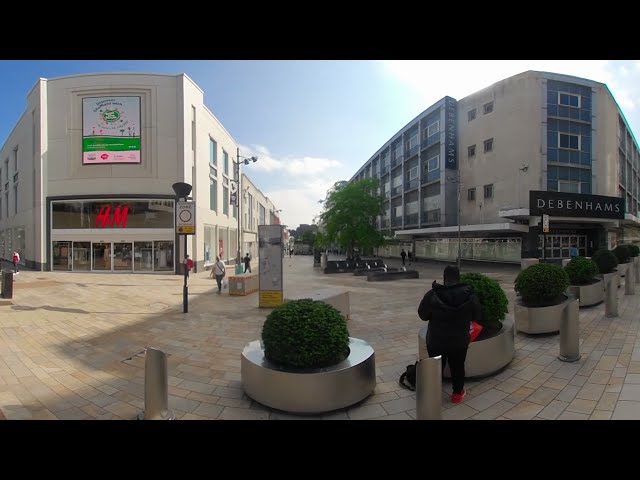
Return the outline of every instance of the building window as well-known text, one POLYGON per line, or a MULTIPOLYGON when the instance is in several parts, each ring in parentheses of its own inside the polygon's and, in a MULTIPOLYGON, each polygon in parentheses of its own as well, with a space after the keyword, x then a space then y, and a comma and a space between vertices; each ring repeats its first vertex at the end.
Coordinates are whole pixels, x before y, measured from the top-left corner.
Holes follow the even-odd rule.
POLYGON ((416 133, 409 138, 408 145, 408 149, 410 149, 418 145, 419 141, 418 140, 418 134, 416 133))
POLYGON ((484 141, 484 153, 488 153, 493 151, 493 138, 491 138, 484 141))
POLYGON ((210 137, 210 155, 209 164, 212 166, 217 167, 217 142, 210 137))
POLYGON ((562 192, 571 193, 581 193, 580 184, 580 182, 568 181, 558 181, 558 191, 562 192))
POLYGON ((18 183, 14 184, 14 214, 17 214, 18 212, 18 183))
POLYGON ((224 170, 224 174, 228 176, 229 174, 229 157, 227 152, 223 149, 223 154, 224 170))
POLYGON ((229 191, 228 187, 224 186, 223 187, 223 214, 228 216, 229 214, 229 191))
POLYGON ((558 104, 560 105, 573 107, 580 108, 581 104, 580 95, 572 94, 558 91, 558 104))
POLYGON ((437 170, 439 167, 439 155, 437 155, 427 160, 427 172, 431 172, 437 170))
POLYGON ((469 122, 473 121, 476 117, 476 110, 475 108, 473 109, 468 111, 468 120, 469 122))
POLYGON ((473 145, 468 147, 468 157, 470 158, 475 156, 476 152, 476 145, 473 145))
POLYGON ((13 171, 16 172, 18 171, 18 146, 16 146, 13 151, 14 164, 14 168, 13 171))
POLYGON ((416 166, 408 170, 408 180, 410 181, 418 178, 418 167, 416 166))
POLYGON ((468 190, 468 201, 475 201, 476 188, 471 188, 469 189, 468 190))
POLYGON ((493 112, 494 106, 493 102, 489 102, 483 105, 483 111, 484 115, 486 115, 492 112, 493 112))
POLYGON ((558 132, 559 138, 558 136, 559 147, 564 149, 575 150, 580 150, 580 143, 581 138, 580 135, 576 135, 563 133, 558 132))
POLYGON ((425 128, 426 134, 426 138, 428 138, 436 134, 440 131, 439 126, 439 120, 438 120, 427 126, 426 130, 425 128))
POLYGON ((8 183, 9 177, 9 158, 6 158, 5 161, 5 181, 7 181, 8 183))
POLYGON ((9 193, 8 188, 5 193, 5 218, 8 218, 9 216, 9 193))
POLYGON ((485 185, 484 188, 484 197, 485 199, 492 198, 493 190, 493 186, 492 184, 490 185, 485 185))
POLYGON ((210 210, 217 212, 217 180, 214 178, 210 176, 210 210))

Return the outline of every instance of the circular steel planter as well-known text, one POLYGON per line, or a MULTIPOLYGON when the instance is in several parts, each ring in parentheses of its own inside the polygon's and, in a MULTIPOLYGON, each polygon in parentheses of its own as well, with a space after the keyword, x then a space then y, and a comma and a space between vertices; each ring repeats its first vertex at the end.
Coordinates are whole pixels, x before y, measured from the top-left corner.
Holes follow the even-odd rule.
POLYGON ((538 334, 559 332, 562 318, 569 303, 578 300, 575 298, 566 296, 566 300, 559 304, 545 307, 528 307, 523 304, 519 297, 516 301, 514 311, 516 330, 529 334, 538 334))
POLYGON ((312 370, 286 370, 272 363, 264 357, 264 351, 260 340, 253 341, 246 345, 241 355, 241 376, 243 389, 250 398, 262 404, 275 409, 291 413, 314 414, 327 412, 347 407, 359 402, 372 394, 376 384, 375 355, 373 348, 363 340, 349 337, 350 355, 339 364, 327 368, 312 370))
POLYGON ((580 300, 580 307, 586 307, 598 305, 604 301, 604 282, 598 279, 597 283, 589 285, 575 286, 568 286, 568 293, 576 297, 580 300))
MULTIPOLYGON (((480 377, 490 375, 499 371, 509 364, 513 359, 515 355, 515 345, 514 322, 512 315, 507 315, 504 320, 502 329, 495 335, 489 338, 478 341, 470 342, 465 363, 465 378, 480 377)), ((426 344, 426 334, 428 327, 427 325, 419 330, 419 359, 425 359, 428 355, 426 344)), ((448 364, 444 372, 445 378, 450 376, 448 364)))

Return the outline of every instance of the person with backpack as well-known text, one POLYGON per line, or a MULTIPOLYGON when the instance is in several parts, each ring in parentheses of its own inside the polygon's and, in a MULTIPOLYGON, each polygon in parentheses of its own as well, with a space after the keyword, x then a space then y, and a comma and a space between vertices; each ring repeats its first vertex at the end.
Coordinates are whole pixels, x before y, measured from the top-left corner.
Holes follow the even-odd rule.
POLYGON ((251 272, 251 263, 250 265, 251 259, 248 252, 246 255, 243 260, 245 268, 244 269, 244 273, 247 273, 247 269, 250 274, 251 272))
POLYGON ((12 261, 13 259, 14 269, 15 273, 19 273, 19 265, 20 257, 18 252, 16 251, 14 251, 12 261))
POLYGON ((402 249, 400 254, 402 261, 402 266, 405 266, 405 260, 407 255, 404 249, 402 249))
POLYGON ((217 255, 216 262, 213 269, 215 276, 218 288, 217 294, 221 294, 222 286, 222 282, 224 277, 226 273, 226 268, 224 264, 217 255))
POLYGON ((433 282, 431 290, 425 294, 418 308, 418 313, 421 319, 429 322, 426 338, 427 348, 430 357, 441 356, 443 371, 448 361, 450 369, 453 391, 451 397, 452 403, 461 403, 465 395, 464 385, 465 375, 465 363, 470 337, 471 322, 479 320, 481 316, 481 308, 479 300, 472 287, 468 285, 460 283, 460 273, 457 267, 447 266, 444 271, 444 285, 433 282))

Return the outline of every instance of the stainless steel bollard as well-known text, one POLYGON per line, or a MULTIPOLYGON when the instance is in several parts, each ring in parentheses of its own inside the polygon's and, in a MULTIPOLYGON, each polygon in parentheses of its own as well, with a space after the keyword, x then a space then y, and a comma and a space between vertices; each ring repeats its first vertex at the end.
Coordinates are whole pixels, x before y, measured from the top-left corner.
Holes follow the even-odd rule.
POLYGON ((630 263, 627 270, 625 280, 625 295, 635 295, 635 271, 634 264, 630 263))
POLYGON ((154 348, 147 348, 145 355, 145 390, 144 394, 145 410, 139 414, 138 418, 146 420, 173 420, 175 416, 168 406, 168 378, 167 357, 165 353, 154 348))
POLYGON ((442 369, 441 356, 424 358, 418 362, 416 374, 416 407, 418 420, 441 420, 442 416, 442 369))
POLYGON ((613 273, 609 274, 604 274, 603 276, 605 284, 605 317, 618 317, 618 303, 617 292, 618 288, 619 280, 617 273, 613 273))
POLYGON ((564 362, 574 362, 580 359, 579 344, 579 301, 574 301, 567 304, 563 312, 560 327, 560 350, 558 359, 564 362))

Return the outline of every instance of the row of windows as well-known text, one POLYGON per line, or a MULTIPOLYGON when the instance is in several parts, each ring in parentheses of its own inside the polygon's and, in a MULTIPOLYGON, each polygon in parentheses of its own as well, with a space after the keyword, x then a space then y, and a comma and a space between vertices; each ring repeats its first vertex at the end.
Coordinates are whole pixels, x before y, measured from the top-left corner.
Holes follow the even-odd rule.
MULTIPOLYGON (((483 106, 483 114, 486 115, 493 112, 494 106, 494 104, 492 100, 491 102, 485 103, 483 106)), ((474 108, 468 111, 468 120, 469 122, 473 121, 476 117, 476 112, 477 114, 476 108, 474 108)))
MULTIPOLYGON (((490 185, 484 185, 483 187, 484 199, 489 199, 493 197, 493 184, 488 184, 490 185)), ((468 189, 468 201, 475 201, 476 199, 476 187, 468 189)))
MULTIPOLYGON (((489 153, 493 151, 493 138, 489 138, 491 139, 488 139, 483 142, 484 146, 484 153, 489 153)), ((476 154, 476 146, 475 144, 473 145, 468 147, 468 157, 471 158, 475 156, 476 154)))
MULTIPOLYGON (((210 146, 209 153, 209 161, 210 169, 211 173, 217 176, 217 142, 209 136, 209 145, 210 146)), ((222 151, 223 157, 223 171, 224 175, 229 175, 229 156, 223 147, 222 151)), ((234 169, 234 179, 236 179, 236 173, 234 169)))

